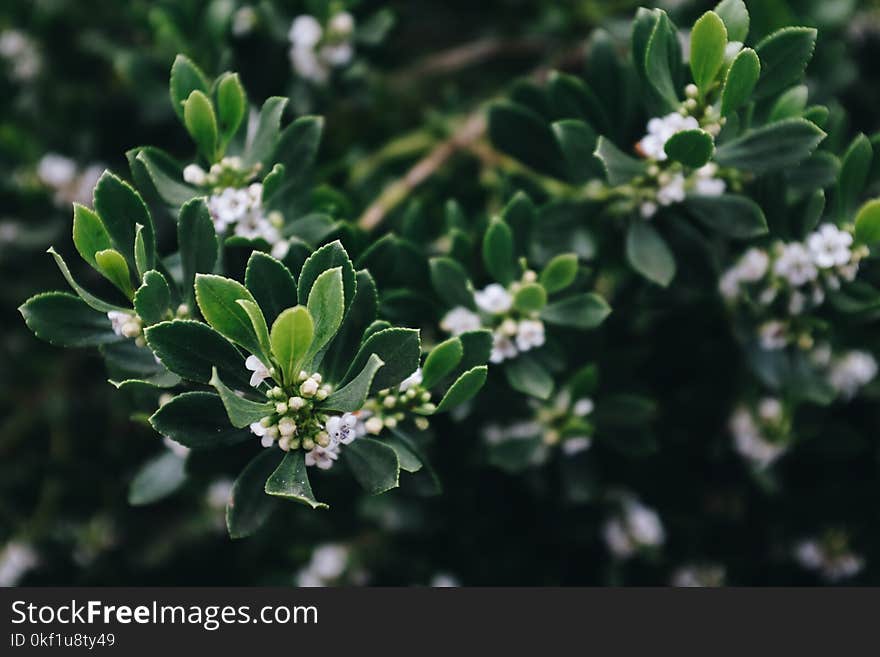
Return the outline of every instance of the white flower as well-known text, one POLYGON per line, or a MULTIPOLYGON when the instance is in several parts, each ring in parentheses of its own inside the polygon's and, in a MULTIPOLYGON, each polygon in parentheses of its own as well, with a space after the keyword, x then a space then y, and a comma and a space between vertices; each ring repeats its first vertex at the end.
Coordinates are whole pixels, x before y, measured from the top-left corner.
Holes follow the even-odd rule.
POLYGON ((634 554, 636 547, 634 543, 626 531, 620 518, 613 518, 605 523, 603 530, 603 537, 609 549, 613 555, 619 558, 626 558, 634 554))
POLYGON ((656 196, 657 202, 663 206, 668 206, 685 200, 686 195, 685 186, 686 181, 682 173, 677 173, 672 176, 670 180, 662 185, 659 189, 656 196))
POLYGON ((780 457, 786 450, 785 446, 768 442, 761 433, 750 412, 744 408, 738 408, 730 419, 730 430, 733 435, 734 447, 738 453, 759 468, 766 468, 780 457))
POLYGON ((789 340, 786 334, 787 328, 785 323, 777 320, 770 320, 761 325, 758 329, 759 342, 762 349, 769 351, 781 349, 788 345, 789 340))
POLYGON ((506 359, 511 359, 516 357, 518 353, 517 349, 513 341, 506 335, 499 332, 494 332, 492 349, 490 355, 490 362, 497 364, 502 362, 506 359))
POLYGON ((563 453, 568 456, 572 456, 590 448, 592 442, 591 438, 584 436, 578 436, 574 437, 569 437, 563 440, 561 444, 561 448, 563 453))
POLYGON ((737 41, 729 41, 725 48, 725 60, 730 61, 741 51, 744 46, 743 42, 737 41))
POLYGON ((346 413, 341 416, 334 416, 329 418, 326 423, 325 428, 331 439, 330 447, 334 447, 340 444, 349 444, 358 436, 355 430, 357 423, 357 417, 350 413, 346 413))
POLYGON ((481 290, 474 292, 474 298, 478 307, 485 312, 492 314, 501 314, 505 313, 511 308, 513 301, 512 295, 500 284, 494 283, 481 290))
POLYGON ((645 201, 640 206, 640 213, 643 219, 649 219, 653 217, 656 213, 658 211, 658 207, 656 203, 649 201, 645 201))
POLYGON ((819 229, 808 236, 807 245, 814 261, 817 266, 824 269, 833 267, 846 265, 850 260, 852 254, 850 248, 853 242, 853 238, 851 234, 838 228, 831 224, 827 223, 822 225, 819 229))
POLYGON ((15 587, 24 575, 38 565, 37 554, 31 546, 25 543, 13 540, 6 544, 0 554, 0 587, 15 587))
POLYGON ((257 14, 255 10, 252 6, 246 5, 237 10, 233 15, 231 32, 235 36, 243 36, 251 32, 257 23, 257 14))
POLYGON ((715 587, 722 586, 725 580, 726 570, 724 566, 708 564, 706 565, 688 565, 677 569, 672 578, 671 585, 677 587, 715 587))
POLYGON ((333 463, 337 460, 339 456, 338 449, 330 447, 326 448, 318 446, 305 454, 305 464, 308 466, 316 466, 320 469, 326 470, 332 467, 333 463))
POLYGON ((676 111, 661 118, 652 118, 647 125, 647 134, 638 144, 638 149, 644 157, 662 161, 666 160, 667 156, 664 148, 666 143, 674 134, 686 130, 696 129, 700 127, 698 121, 690 116, 683 116, 676 111))
POLYGON ((807 298, 802 292, 794 291, 791 295, 788 306, 788 313, 793 316, 801 314, 805 309, 807 298))
POLYGON ((584 417, 592 413, 594 406, 593 400, 589 398, 581 398, 575 402, 572 408, 572 412, 579 417, 584 417))
POLYGON ((636 501, 629 501, 625 507, 625 523, 630 534, 639 545, 654 546, 662 544, 665 539, 665 532, 658 514, 653 510, 636 501))
POLYGON ((349 552, 348 548, 342 545, 334 544, 326 544, 318 547, 314 550, 309 566, 309 570, 322 579, 327 580, 336 579, 344 572, 349 560, 349 552))
POLYGON ((793 286, 798 287, 816 279, 818 272, 811 255, 802 244, 796 242, 783 245, 781 254, 774 264, 774 272, 779 276, 785 279, 793 286))
POLYGON ((259 387, 265 379, 271 376, 267 367, 256 355, 250 355, 245 362, 245 366, 248 370, 252 371, 252 375, 250 379, 250 385, 253 387, 259 387))
POLYGON ((233 485, 233 481, 227 478, 214 480, 210 485, 206 493, 206 501, 209 507, 216 510, 221 510, 225 508, 230 499, 233 485))
POLYGON ((823 551, 818 541, 814 540, 804 540, 795 545, 794 555, 796 560, 806 569, 815 570, 821 567, 824 560, 823 551))
POLYGON ((399 384, 399 392, 405 392, 414 386, 417 386, 421 384, 423 380, 422 369, 419 367, 408 377, 399 384))
POLYGON ((377 416, 372 416, 365 421, 364 425, 365 431, 373 435, 378 435, 384 429, 384 424, 381 418, 377 416))
POLYGON ((309 378, 302 382, 299 389, 300 393, 305 397, 312 397, 317 393, 319 386, 318 382, 313 378, 309 378))
POLYGON ((765 397, 758 403, 758 415, 764 422, 777 422, 782 419, 783 411, 783 406, 779 399, 771 397, 765 397))
POLYGON ((741 280, 748 282, 756 282, 764 277, 767 272, 769 265, 769 257, 766 251, 756 248, 750 248, 742 256, 737 266, 741 280))
POLYGON ((310 47, 295 47, 290 48, 289 54, 292 65, 296 73, 305 79, 321 84, 325 83, 329 77, 329 67, 322 61, 318 57, 317 53, 310 47))
POLYGON ((319 58, 331 66, 339 67, 347 64, 353 59, 354 53, 354 49, 350 43, 342 43, 338 44, 327 44, 321 47, 319 51, 319 58))
POLYGON ((349 13, 344 11, 336 14, 331 18, 328 24, 328 30, 333 32, 334 36, 344 37, 348 37, 353 33, 355 24, 353 16, 349 13))
POLYGON ((197 164, 188 164, 183 171, 183 178, 188 183, 199 186, 205 183, 207 175, 205 171, 197 164))
POLYGON ((719 281, 719 289, 724 299, 730 301, 736 298, 739 294, 740 289, 739 285, 741 280, 740 275, 737 269, 731 268, 723 274, 719 281))
POLYGON ((516 338, 516 346, 521 351, 525 351, 542 346, 545 342, 545 328, 543 322, 539 320, 523 320, 519 322, 516 338))
POLYGON ((462 306, 458 306, 447 312, 441 321, 440 326, 443 330, 456 336, 468 331, 478 330, 481 326, 481 322, 479 316, 475 313, 462 306))
POLYGON ((878 364, 872 355, 863 351, 850 351, 832 364, 828 376, 829 383, 845 398, 850 399, 857 393, 859 389, 873 380, 877 374, 878 364))
POLYGON ((292 45, 305 48, 311 48, 317 45, 321 39, 323 34, 323 30, 319 22, 314 16, 308 15, 300 15, 295 18, 292 23, 288 33, 288 38, 292 45))
POLYGON ((794 549, 794 558, 804 569, 819 571, 823 578, 831 582, 835 582, 857 575, 864 567, 864 558, 849 551, 835 554, 829 553, 828 549, 818 541, 814 539, 807 539, 798 543, 794 549))
POLYGON ((461 586, 460 580, 453 575, 446 573, 436 573, 431 579, 429 586, 436 588, 452 588, 461 586))
POLYGON ((76 164, 70 158, 54 153, 47 153, 40 160, 37 166, 37 175, 41 182, 46 185, 55 189, 61 188, 71 184, 75 179, 77 172, 76 164))
POLYGON ((726 190, 726 184, 724 180, 716 177, 718 169, 717 165, 713 163, 709 163, 695 171, 694 191, 697 195, 706 196, 721 196, 726 190))

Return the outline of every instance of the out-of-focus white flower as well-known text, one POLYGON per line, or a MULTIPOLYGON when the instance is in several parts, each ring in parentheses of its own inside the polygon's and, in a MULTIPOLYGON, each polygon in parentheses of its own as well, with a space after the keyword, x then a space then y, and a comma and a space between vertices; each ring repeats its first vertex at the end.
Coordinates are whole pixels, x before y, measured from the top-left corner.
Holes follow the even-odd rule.
POLYGON ((7 29, 0 32, 0 56, 11 63, 10 73, 12 78, 24 82, 31 80, 38 74, 41 68, 41 58, 34 41, 21 31, 13 29, 7 29))
POLYGON ((782 419, 784 410, 782 404, 779 399, 772 397, 765 397, 758 403, 758 415, 762 421, 769 422, 777 422, 782 419))
POLYGON ((663 206, 667 206, 684 201, 686 197, 686 192, 685 188, 686 180, 683 174, 677 173, 672 175, 670 179, 661 185, 657 192, 656 198, 658 203, 663 206))
POLYGON ((481 327, 481 322, 480 318, 477 314, 462 306, 458 306, 448 311, 441 321, 440 324, 441 329, 455 336, 459 335, 465 332, 476 330, 481 327))
POLYGON ((206 182, 207 174, 198 164, 188 164, 183 170, 183 177, 185 181, 191 184, 199 186, 204 184, 206 182))
POLYGON ((766 468, 778 459, 787 449, 786 445, 772 443, 766 440, 751 413, 745 407, 740 407, 733 413, 729 425, 736 451, 754 465, 761 469, 766 468))
POLYGON ((545 328, 543 322, 539 320, 530 320, 526 319, 519 322, 516 337, 516 347, 521 351, 525 351, 542 346, 545 342, 545 328))
POLYGON ((584 417, 590 414, 594 409, 594 403, 592 399, 588 398, 580 398, 572 405, 572 412, 579 417, 584 417))
POLYGON ((0 587, 12 587, 17 585, 24 575, 38 565, 38 558, 36 552, 29 544, 19 541, 9 541, 0 552, 0 587))
POLYGON ((354 58, 354 47, 352 41, 354 29, 354 18, 348 12, 341 12, 334 15, 328 22, 325 30, 314 16, 300 15, 293 21, 288 35, 291 45, 289 56, 294 70, 303 78, 319 84, 325 83, 329 78, 332 68, 345 66, 354 58))
POLYGON ((295 18, 292 23, 288 33, 288 39, 294 47, 312 47, 318 44, 323 34, 323 30, 319 22, 314 16, 308 15, 300 15, 295 18))
POLYGON ((620 558, 626 558, 634 554, 640 547, 655 547, 661 545, 665 542, 665 530, 657 513, 632 497, 628 497, 624 499, 620 515, 609 520, 604 527, 603 533, 606 543, 613 554, 620 558))
POLYGON ((756 248, 750 248, 742 256, 737 266, 740 279, 747 282, 756 282, 763 278, 766 274, 769 266, 769 257, 766 251, 756 248))
POLYGON ((796 242, 783 245, 782 252, 774 265, 774 272, 779 276, 785 279, 793 286, 797 287, 815 280, 818 274, 816 266, 810 253, 802 244, 796 242))
POLYGON ((507 359, 511 359, 516 357, 518 353, 516 346, 510 337, 498 331, 493 333, 493 343, 490 355, 490 362, 497 364, 502 362, 507 359))
POLYGON ((353 33, 355 24, 353 16, 349 13, 344 11, 336 14, 332 17, 328 23, 328 30, 338 37, 349 37, 353 33))
POLYGON ((452 588, 461 586, 460 581, 455 576, 448 573, 439 572, 435 574, 431 579, 429 586, 436 588, 452 588))
POLYGON ((163 443, 167 449, 180 458, 186 458, 190 452, 190 448, 166 436, 163 439, 163 443))
POLYGON ((249 34, 254 28, 258 21, 257 11, 251 5, 246 5, 241 7, 233 14, 231 30, 233 35, 239 37, 249 34))
POLYGON ((41 182, 50 187, 54 188, 58 188, 66 186, 72 183, 77 174, 77 167, 74 161, 66 157, 56 153, 47 153, 40 160, 37 166, 37 175, 41 182))
POLYGON ((210 508, 218 511, 225 509, 230 499, 233 485, 233 480, 226 478, 214 480, 209 486, 206 493, 206 500, 207 504, 210 508))
POLYGON ((399 384, 399 392, 405 392, 415 386, 421 385, 423 380, 422 369, 419 367, 409 376, 399 384))
POLYGON ((850 551, 837 551, 833 553, 821 542, 815 539, 805 539, 796 544, 793 551, 793 557, 804 569, 816 571, 825 579, 830 582, 835 582, 855 576, 864 568, 865 562, 863 557, 850 551))
POLYGON ((853 242, 853 237, 850 233, 841 230, 832 224, 827 223, 822 225, 819 229, 808 236, 807 241, 807 246, 816 266, 825 269, 833 267, 846 265, 850 260, 852 253, 850 248, 853 242))
POLYGON ((504 287, 496 283, 492 283, 482 290, 479 290, 474 293, 474 299, 479 309, 487 313, 494 314, 501 314, 505 313, 511 308, 513 301, 513 297, 504 287))
POLYGON ((789 339, 787 335, 787 327, 785 323, 778 320, 771 320, 764 323, 759 327, 758 332, 759 343, 762 349, 769 351, 781 349, 785 348, 789 344, 789 339))
POLYGON ((665 161, 668 157, 664 148, 667 141, 678 132, 700 128, 699 123, 694 117, 684 116, 677 112, 673 112, 663 117, 650 119, 647 125, 647 135, 638 142, 638 149, 643 156, 660 161, 665 161))
POLYGON ((877 374, 878 368, 876 360, 870 353, 854 350, 847 353, 832 363, 828 375, 829 382, 840 395, 847 399, 853 398, 860 388, 871 382, 877 374))
POLYGON ((713 163, 708 163, 694 172, 693 189, 694 193, 701 196, 707 196, 714 197, 723 195, 726 190, 726 184, 724 180, 717 177, 718 169, 717 165, 713 163))
POLYGON ((723 585, 725 580, 726 570, 723 565, 706 564, 704 565, 685 565, 676 570, 671 579, 671 585, 677 587, 718 587, 723 585))
POLYGON ((296 582, 299 587, 321 587, 330 585, 344 574, 349 565, 350 557, 350 549, 342 544, 323 544, 315 548, 308 564, 297 573, 296 582))
POLYGON ((259 387, 263 382, 263 381, 271 376, 268 368, 256 355, 249 355, 245 362, 245 367, 252 372, 250 380, 250 385, 253 387, 259 387))
POLYGON ((560 447, 563 453, 568 456, 572 456, 579 453, 587 450, 591 447, 592 439, 586 436, 573 436, 564 439, 561 443, 560 447))

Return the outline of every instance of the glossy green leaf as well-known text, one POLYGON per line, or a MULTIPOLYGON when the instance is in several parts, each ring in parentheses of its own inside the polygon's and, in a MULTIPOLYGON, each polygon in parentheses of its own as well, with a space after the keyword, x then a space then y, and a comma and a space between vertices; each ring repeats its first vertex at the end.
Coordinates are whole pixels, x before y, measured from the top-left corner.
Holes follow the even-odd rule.
POLYGON ((816 29, 804 27, 785 27, 765 37, 755 48, 762 65, 761 77, 755 88, 755 97, 761 99, 770 97, 799 82, 803 77, 806 67, 813 55, 817 34, 816 29))
POLYGON ((273 153, 273 161, 282 164, 285 168, 285 186, 295 185, 302 181, 311 169, 317 156, 323 129, 323 118, 316 116, 304 116, 298 118, 281 131, 276 147, 273 153))
POLYGON ((206 274, 212 273, 218 257, 219 246, 213 222, 205 200, 197 197, 184 204, 181 208, 178 219, 177 232, 182 274, 182 286, 187 303, 192 304, 194 300, 194 284, 196 275, 201 273, 206 274))
POLYGON ((750 23, 750 19, 748 10, 743 0, 723 0, 714 8, 714 12, 722 19, 726 28, 728 40, 732 42, 745 42, 748 35, 750 23))
POLYGON ((304 458, 304 452, 300 450, 291 450, 284 458, 265 483, 265 493, 272 496, 279 497, 298 502, 306 505, 313 509, 324 508, 330 508, 325 504, 317 501, 312 491, 304 458))
POLYGON ((234 73, 226 73, 221 76, 216 85, 217 103, 217 116, 220 132, 227 141, 234 135, 240 126, 247 111, 247 100, 245 91, 241 84, 238 74, 234 73))
POLYGON ((611 312, 611 308, 601 296, 593 293, 585 293, 576 295, 550 304, 541 311, 541 318, 547 323, 583 329, 590 329, 599 326, 611 312))
POLYGON ((509 385, 515 390, 542 400, 548 400, 554 389, 554 382, 550 372, 534 358, 527 354, 522 354, 504 364, 504 372, 509 385))
POLYGON ((588 124, 580 120, 570 119, 554 122, 551 127, 565 159, 568 180, 573 183, 583 183, 593 178, 603 176, 604 168, 601 161, 594 155, 598 140, 598 135, 588 124))
POLYGON ((30 330, 39 338, 57 346, 66 347, 87 347, 118 342, 123 339, 113 332, 107 316, 91 308, 81 299, 71 294, 60 292, 50 292, 31 297, 18 309, 30 330))
POLYGON ((184 105, 184 120, 186 128, 198 147, 200 153, 211 163, 215 162, 218 158, 218 131, 217 120, 211 100, 202 91, 196 90, 190 94, 184 105))
POLYGON ((690 34, 690 66, 694 81, 701 93, 705 95, 710 89, 723 66, 728 37, 726 26, 721 17, 713 11, 707 11, 695 23, 690 34))
POLYGON ((97 270, 129 299, 133 299, 134 293, 131 278, 127 263, 123 255, 114 249, 108 249, 95 253, 95 261, 97 270))
POLYGON ((256 303, 249 291, 237 281, 219 276, 206 274, 197 274, 195 280, 196 301, 204 318, 215 330, 228 339, 253 354, 259 354, 262 350, 248 313, 236 302, 241 299, 256 303))
POLYGON ((874 199, 864 204, 859 210, 856 215, 855 222, 855 237, 861 243, 869 245, 874 245, 880 241, 880 199, 874 199))
POLYGON ((722 166, 735 168, 760 174, 778 170, 795 165, 807 158, 825 137, 825 133, 815 125, 800 118, 773 123, 750 131, 741 137, 725 143, 717 148, 714 160, 722 166))
POLYGON ((515 293, 513 300, 513 306, 521 312, 530 313, 539 311, 547 304, 547 292, 543 286, 537 283, 523 284, 515 293))
POLYGON ((797 118, 802 116, 807 104, 809 91, 806 85, 799 85, 789 89, 780 95, 771 108, 768 119, 768 123, 776 122, 791 118, 797 118))
POLYGON ((166 203, 174 207, 180 207, 201 193, 199 189, 182 180, 182 167, 168 155, 158 149, 149 147, 142 147, 128 153, 132 155, 129 160, 136 184, 143 190, 146 183, 141 181, 144 173, 149 180, 149 184, 154 188, 156 194, 166 203))
POLYGON ((658 11, 658 18, 647 44, 645 55, 645 73, 648 84, 654 89, 671 110, 679 105, 679 92, 676 82, 678 75, 676 70, 681 64, 681 53, 677 31, 664 11, 658 11))
POLYGON ((74 202, 73 237, 74 245, 82 258, 96 269, 95 253, 112 248, 110 236, 98 215, 87 207, 74 202))
POLYGON ((245 274, 245 285, 252 294, 265 316, 267 323, 272 324, 281 312, 296 305, 298 298, 296 284, 292 274, 285 265, 268 254, 258 251, 253 251, 248 261, 245 274))
POLYGON ((338 239, 318 249, 307 258, 301 269, 298 281, 298 299, 302 301, 308 299, 313 285, 318 276, 330 269, 341 267, 343 282, 345 303, 344 307, 346 312, 353 300, 356 290, 356 273, 353 265, 347 253, 338 239))
POLYGON ((752 200, 744 196, 731 194, 726 194, 716 197, 688 196, 684 204, 691 213, 707 226, 721 234, 732 238, 743 239, 755 237, 766 234, 768 230, 767 221, 761 208, 752 200))
POLYGON ((207 392, 187 392, 177 396, 159 408, 149 419, 151 424, 156 431, 185 446, 196 449, 219 448, 255 438, 249 430, 238 429, 231 426, 223 403, 218 395, 207 392))
POLYGON ((320 405, 321 410, 343 412, 355 412, 362 408, 368 396, 376 374, 385 363, 374 353, 369 358, 362 371, 345 385, 332 393, 320 405))
POLYGON ((134 255, 137 275, 141 277, 150 270, 152 265, 148 263, 148 259, 143 226, 137 223, 136 229, 134 255))
POLYGON ((243 165, 249 167, 261 162, 266 169, 273 163, 269 161, 273 154, 280 131, 280 122, 288 99, 280 97, 270 97, 264 103, 261 109, 253 136, 250 140, 250 146, 243 158, 243 165))
POLYGON ((317 277, 309 293, 307 305, 310 314, 314 322, 314 336, 307 356, 307 360, 316 354, 333 339, 341 324, 344 313, 344 290, 341 267, 336 267, 325 271, 317 277))
POLYGON ((488 114, 490 139, 497 148, 539 172, 562 178, 565 177, 564 157, 548 124, 537 113, 522 105, 509 102, 496 102, 490 106, 488 114))
POLYGON ((633 179, 645 175, 646 171, 646 165, 644 161, 635 158, 622 152, 609 140, 601 136, 598 140, 595 155, 603 164, 608 182, 612 185, 616 186, 630 183, 633 179))
POLYGON ((186 479, 185 466, 185 459, 166 449, 160 454, 147 462, 142 466, 133 479, 128 490, 128 502, 133 506, 140 506, 152 504, 168 496, 180 488, 186 479))
POLYGON ((235 302, 245 310, 250 320, 260 348, 259 356, 267 363, 270 359, 271 349, 269 339, 269 333, 266 320, 257 304, 252 301, 243 299, 239 299, 235 302))
POLYGON ((664 287, 668 286, 675 275, 676 270, 675 259, 666 242, 653 226, 645 221, 636 219, 631 222, 626 240, 626 252, 627 260, 634 269, 648 279, 664 287))
POLYGON ((360 438, 346 446, 342 452, 345 461, 355 478, 368 493, 374 495, 383 493, 398 486, 400 466, 396 452, 390 447, 376 440, 368 438, 360 438))
POLYGON ((368 271, 360 269, 357 273, 357 284, 355 296, 331 345, 321 362, 321 370, 327 380, 333 382, 341 380, 355 356, 362 341, 367 327, 375 320, 378 308, 378 296, 375 282, 368 271))
POLYGON ((481 365, 468 370, 456 379, 446 392, 437 407, 436 412, 438 413, 447 411, 465 402, 475 396, 485 383, 487 377, 488 369, 485 365, 481 365))
POLYGON ((198 90, 207 94, 209 90, 209 82, 204 74, 190 59, 183 55, 177 55, 171 69, 170 80, 170 92, 172 107, 182 121, 184 117, 184 103, 193 91, 198 90))
POLYGON ((259 421, 263 418, 270 415, 274 412, 274 405, 270 402, 255 402, 240 396, 224 384, 220 378, 216 366, 212 370, 212 376, 209 383, 215 388, 224 406, 230 422, 235 428, 244 428, 255 422, 259 421))
POLYGON ((285 382, 290 383, 295 381, 310 351, 314 336, 314 326, 313 319, 308 309, 302 306, 297 306, 285 310, 280 313, 272 326, 270 337, 272 354, 279 365, 285 382))
POLYGON ((136 227, 139 224, 143 226, 146 261, 150 268, 154 267, 156 243, 152 219, 143 200, 133 187, 106 170, 97 183, 94 193, 94 206, 110 237, 114 249, 120 252, 132 268, 137 268, 134 254, 136 227))
POLYGON ((863 134, 859 134, 852 142, 843 156, 836 193, 836 207, 838 216, 847 220, 854 211, 860 196, 866 185, 870 171, 873 158, 873 149, 869 139, 863 134))
POLYGON ((484 236, 482 248, 483 260, 487 271, 494 279, 506 287, 517 278, 518 268, 514 253, 513 235, 509 226, 500 219, 493 218, 484 236))
POLYGON ((435 346, 428 355, 422 368, 422 383, 425 388, 432 388, 456 368, 464 354, 464 349, 459 337, 453 337, 435 346))
POLYGON ((393 387, 413 373, 419 367, 420 351, 419 331, 415 329, 399 328, 388 328, 374 333, 364 341, 342 382, 346 383, 363 370, 371 354, 376 354, 384 363, 384 367, 378 371, 373 381, 372 392, 393 387))
POLYGON ((666 142, 664 149, 669 158, 691 168, 699 168, 709 162, 715 150, 713 137, 708 133, 699 129, 681 131, 675 134, 666 142))
POLYGON ((226 510, 226 522, 229 536, 234 539, 243 538, 251 535, 265 525, 278 504, 278 500, 265 492, 266 481, 281 463, 283 451, 274 449, 264 449, 251 460, 234 482, 226 510))
POLYGON ((448 307, 462 306, 471 310, 476 310, 476 305, 474 299, 474 290, 467 273, 458 262, 447 257, 435 257, 430 260, 430 275, 433 286, 438 295, 448 307))
POLYGON ((552 258, 546 265, 541 272, 539 276, 538 282, 544 287, 548 294, 552 294, 560 291, 568 287, 575 281, 578 270, 578 258, 576 254, 560 254, 552 258))
POLYGON ((170 289, 164 276, 157 271, 153 270, 144 273, 143 282, 134 295, 134 308, 138 315, 146 326, 158 323, 167 318, 170 309, 171 297, 170 289))
POLYGON ((65 279, 70 286, 85 303, 92 308, 102 313, 107 313, 113 311, 131 312, 130 310, 117 305, 108 303, 94 296, 77 283, 73 277, 62 256, 55 251, 54 247, 50 247, 47 252, 51 254, 65 279))
POLYGON ((750 48, 743 48, 734 59, 726 74, 721 97, 721 115, 727 117, 748 102, 760 76, 761 70, 761 64, 758 56, 755 51, 750 48))

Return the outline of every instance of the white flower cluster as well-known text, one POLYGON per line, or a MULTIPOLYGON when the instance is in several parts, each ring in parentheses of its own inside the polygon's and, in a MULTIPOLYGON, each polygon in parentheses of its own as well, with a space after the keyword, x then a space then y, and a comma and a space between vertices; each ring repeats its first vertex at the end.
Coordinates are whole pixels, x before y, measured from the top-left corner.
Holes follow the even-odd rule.
POLYGON ((836 356, 832 353, 830 345, 824 343, 815 347, 810 354, 811 361, 821 370, 825 372, 828 382, 841 397, 846 400, 852 399, 861 388, 873 381, 878 372, 878 365, 876 360, 870 353, 859 350, 851 350, 836 356))
POLYGON ((343 67, 350 63, 354 55, 353 37, 355 24, 353 16, 346 12, 339 12, 330 18, 325 27, 312 15, 301 15, 295 18, 291 25, 288 36, 291 45, 289 55, 293 68, 298 75, 305 79, 318 84, 324 84, 329 78, 332 69, 343 67))
POLYGON ((835 582, 853 577, 864 569, 865 561, 863 557, 854 553, 846 548, 845 544, 838 535, 833 535, 829 541, 822 541, 815 539, 806 539, 799 542, 794 549, 794 556, 796 560, 803 568, 817 572, 825 579, 830 582, 835 582))
POLYGON ((666 161, 668 157, 665 151, 665 143, 679 132, 699 129, 700 125, 697 119, 681 112, 676 111, 661 117, 656 117, 649 120, 647 126, 647 134, 637 143, 637 149, 643 157, 659 161, 666 161))
POLYGON ((671 586, 686 588, 717 587, 724 586, 726 575, 726 570, 724 566, 719 564, 696 564, 692 565, 685 565, 679 568, 674 572, 670 582, 671 586))
POLYGON ((784 410, 781 402, 777 398, 767 397, 759 401, 755 412, 744 406, 737 407, 730 419, 729 428, 733 438, 734 449, 749 462, 759 469, 767 468, 788 450, 788 446, 786 438, 784 410), (772 434, 775 439, 769 439, 767 434, 772 434))
POLYGON ((279 212, 264 213, 262 203, 262 183, 252 183, 246 188, 238 188, 228 187, 208 198, 208 206, 218 234, 225 234, 231 226, 233 235, 253 240, 258 239, 265 240, 271 247, 272 256, 281 259, 286 255, 290 244, 283 239, 280 231, 284 220, 279 212))
POLYGON ((115 311, 109 311, 107 316, 111 323, 112 329, 116 335, 134 340, 138 346, 145 346, 145 341, 143 335, 143 326, 142 321, 138 315, 133 312, 115 311))
MULTIPOLYGON (((479 314, 461 306, 456 307, 447 312, 439 324, 441 328, 454 336, 465 332, 479 329, 485 326, 493 329, 493 345, 489 361, 497 364, 509 359, 516 358, 519 354, 542 346, 545 342, 545 325, 537 316, 514 317, 512 313, 513 295, 519 283, 515 282, 509 290, 497 283, 490 284, 485 288, 474 293, 475 302, 480 312, 479 314)), ((534 271, 527 271, 523 278, 523 282, 533 282, 537 279, 534 271)))
POLYGON ((654 510, 647 507, 631 496, 625 496, 622 502, 622 507, 619 513, 607 521, 603 529, 603 536, 609 549, 615 557, 622 559, 630 558, 641 548, 660 547, 665 541, 665 531, 659 516, 654 510))
POLYGON ((33 40, 21 31, 13 29, 5 29, 0 34, 0 58, 6 60, 10 66, 10 76, 14 79, 24 82, 30 81, 39 74, 42 64, 40 55, 33 40))
POLYGON ((91 206, 93 190, 104 171, 103 165, 93 164, 81 169, 77 165, 72 159, 56 153, 47 153, 42 157, 37 165, 36 174, 41 183, 52 190, 54 194, 53 199, 58 206, 65 206, 75 203, 91 206))
POLYGON ((302 587, 323 587, 333 584, 344 574, 349 565, 350 557, 350 549, 342 544, 325 544, 316 547, 313 551, 310 562, 296 574, 296 585, 302 587))
POLYGON ((36 552, 29 544, 18 541, 9 541, 0 552, 0 587, 15 587, 24 575, 38 565, 38 558, 36 552))
MULTIPOLYGON (((827 291, 840 289, 842 280, 853 282, 858 272, 860 261, 869 254, 865 246, 853 248, 853 235, 827 222, 809 235, 804 242, 777 243, 768 251, 753 247, 745 252, 736 264, 725 272, 719 280, 719 290, 728 303, 736 303, 746 294, 764 307, 780 302, 788 316, 797 316, 824 303, 827 291)), ((764 350, 782 349, 793 341, 788 323, 780 319, 769 319, 758 328, 760 344, 764 350)), ((807 336, 803 341, 806 349, 812 344, 807 336)))
POLYGON ((417 368, 412 374, 401 382, 396 390, 386 389, 380 390, 375 396, 368 399, 363 408, 356 414, 362 424, 364 433, 379 435, 385 428, 393 429, 410 415, 418 429, 424 431, 429 427, 429 420, 424 416, 434 412, 437 408, 431 401, 431 393, 422 386, 423 377, 421 368, 417 368))

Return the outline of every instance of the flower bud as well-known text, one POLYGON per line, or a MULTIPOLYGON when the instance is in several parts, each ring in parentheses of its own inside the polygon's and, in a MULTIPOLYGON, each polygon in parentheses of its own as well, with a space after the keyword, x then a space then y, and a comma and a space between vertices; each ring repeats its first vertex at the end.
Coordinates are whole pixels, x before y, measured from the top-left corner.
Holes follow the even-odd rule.
POLYGON ((308 378, 302 382, 299 389, 301 394, 305 397, 310 397, 314 396, 318 389, 318 383, 313 379, 308 378))
POLYGON ((374 435, 378 435, 382 430, 384 426, 382 419, 376 416, 373 416, 366 420, 365 425, 367 432, 374 435))
POLYGON ((286 402, 278 402, 275 406, 275 410, 277 414, 283 415, 288 412, 288 407, 286 402))
POLYGON ((294 410, 299 410, 305 405, 305 401, 302 397, 296 396, 292 397, 289 397, 288 404, 289 409, 294 410))
POLYGON ((313 439, 309 438, 305 438, 302 442, 302 446, 304 450, 310 451, 315 448, 315 443, 313 439))
POLYGON ((285 416, 278 424, 278 429, 281 435, 288 437, 292 436, 296 431, 297 427, 296 423, 291 419, 285 416))

